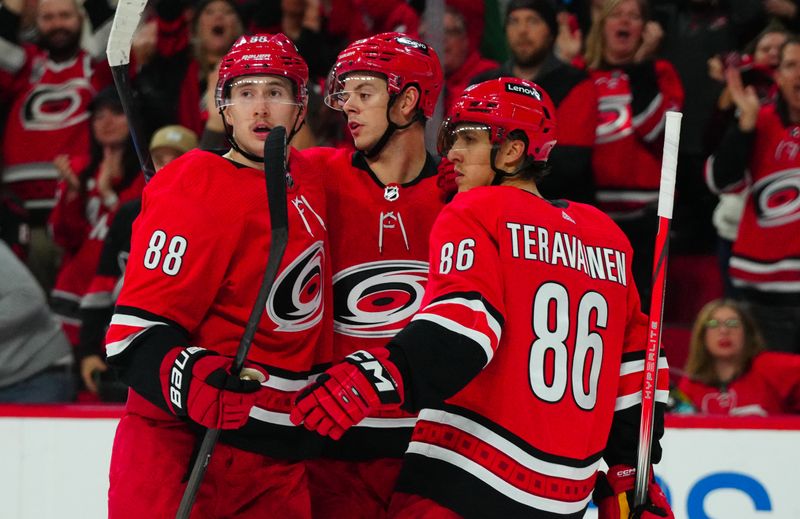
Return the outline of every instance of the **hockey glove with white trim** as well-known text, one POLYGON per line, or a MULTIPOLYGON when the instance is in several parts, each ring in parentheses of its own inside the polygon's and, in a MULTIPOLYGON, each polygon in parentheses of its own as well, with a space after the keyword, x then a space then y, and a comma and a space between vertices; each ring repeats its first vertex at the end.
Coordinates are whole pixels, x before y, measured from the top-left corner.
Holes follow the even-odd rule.
POLYGON ((402 378, 398 369, 388 358, 388 351, 382 348, 378 348, 369 352, 361 350, 346 357, 344 362, 334 365, 318 377, 316 381, 299 392, 290 415, 291 422, 297 425, 303 424, 307 429, 337 440, 352 426, 360 421, 373 411, 399 408, 402 402, 403 394, 402 378))
POLYGON ((232 364, 232 359, 200 347, 174 348, 165 358, 161 368, 162 389, 167 403, 175 414, 180 417, 186 417, 207 428, 220 429, 237 429, 245 424, 261 389, 261 382, 266 381, 268 375, 249 364, 238 377, 228 373, 232 364))
POLYGON ((674 515, 665 495, 654 479, 651 470, 646 504, 635 510, 633 506, 636 468, 625 465, 616 465, 609 468, 608 474, 600 471, 597 478, 593 495, 593 500, 598 508, 598 519, 656 519, 663 518, 674 519, 674 515))

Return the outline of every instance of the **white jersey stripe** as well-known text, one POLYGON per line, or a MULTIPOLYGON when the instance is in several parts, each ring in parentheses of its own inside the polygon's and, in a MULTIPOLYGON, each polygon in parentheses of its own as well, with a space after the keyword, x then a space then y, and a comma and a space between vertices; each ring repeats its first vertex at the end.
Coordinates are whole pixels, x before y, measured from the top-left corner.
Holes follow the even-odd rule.
POLYGON ((499 343, 502 331, 500 324, 488 310, 483 302, 479 300, 474 300, 462 298, 450 298, 434 302, 426 306, 422 311, 426 311, 431 308, 439 305, 448 304, 458 304, 467 307, 476 312, 479 312, 485 315, 488 324, 494 333, 497 341, 499 343))
POLYGON ((354 427, 379 428, 400 428, 402 427, 413 428, 417 421, 417 417, 391 418, 373 418, 367 417, 360 422, 354 427))
POLYGON ((254 406, 250 411, 249 416, 255 420, 268 423, 285 426, 296 427, 289 419, 289 413, 281 413, 267 410, 254 406))
POLYGON ((784 259, 769 263, 754 262, 740 257, 735 256, 730 259, 730 267, 755 274, 766 274, 775 273, 783 271, 788 271, 788 272, 800 270, 800 260, 794 259, 784 259))
POLYGON ((115 342, 107 343, 106 346, 107 357, 111 357, 122 353, 137 337, 143 333, 147 329, 143 329, 126 337, 127 338, 115 342))
POLYGON ((465 417, 441 410, 423 409, 419 415, 419 419, 451 426, 471 435, 499 450, 522 465, 531 470, 547 476, 581 481, 590 478, 597 471, 600 465, 600 460, 594 462, 585 467, 573 467, 542 460, 533 456, 503 437, 487 428, 465 417))
POLYGON ((112 317, 110 325, 116 325, 146 328, 158 325, 167 325, 167 323, 160 321, 154 321, 130 315, 115 313, 112 317))
POLYGON ((484 351, 486 358, 485 367, 490 362, 493 357, 493 351, 490 338, 486 335, 471 328, 465 326, 459 323, 436 314, 424 313, 418 313, 412 319, 412 321, 421 320, 429 321, 455 333, 462 335, 476 342, 484 351))
MULTIPOLYGON (((641 391, 638 391, 632 394, 617 397, 615 407, 615 412, 641 404, 642 398, 641 391)), ((655 401, 666 404, 668 400, 668 390, 656 390, 655 395, 655 401)))
POLYGON ((573 502, 563 502, 541 497, 519 489, 496 475, 488 469, 465 457, 448 449, 433 445, 414 441, 410 443, 407 452, 447 462, 471 474, 505 496, 524 505, 540 510, 565 515, 578 513, 588 505, 591 495, 579 501, 573 502))
MULTIPOLYGON (((639 360, 627 362, 622 363, 620 367, 620 376, 623 376, 639 372, 643 372, 645 363, 644 359, 639 360)), ((658 362, 657 369, 668 369, 668 363, 666 357, 660 356, 658 362)))

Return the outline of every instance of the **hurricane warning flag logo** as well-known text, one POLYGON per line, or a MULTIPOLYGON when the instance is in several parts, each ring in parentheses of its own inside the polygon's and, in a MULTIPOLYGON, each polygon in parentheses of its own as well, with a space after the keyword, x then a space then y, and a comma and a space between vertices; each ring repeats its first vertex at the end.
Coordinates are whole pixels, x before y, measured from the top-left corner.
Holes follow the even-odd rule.
POLYGON ((334 308, 334 328, 339 333, 356 337, 392 337, 404 327, 415 313, 419 310, 428 276, 428 262, 395 260, 374 262, 357 265, 337 273, 333 278, 334 308))

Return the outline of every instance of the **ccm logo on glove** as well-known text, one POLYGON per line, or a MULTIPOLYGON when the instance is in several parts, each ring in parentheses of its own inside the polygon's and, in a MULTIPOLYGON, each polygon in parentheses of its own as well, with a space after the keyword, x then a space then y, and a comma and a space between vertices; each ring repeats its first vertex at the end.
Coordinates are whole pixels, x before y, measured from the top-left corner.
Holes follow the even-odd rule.
POLYGON ((353 364, 359 368, 367 378, 375 389, 382 404, 400 404, 400 396, 397 390, 397 384, 390 374, 378 360, 368 352, 361 350, 347 356, 346 359, 353 361, 353 364))

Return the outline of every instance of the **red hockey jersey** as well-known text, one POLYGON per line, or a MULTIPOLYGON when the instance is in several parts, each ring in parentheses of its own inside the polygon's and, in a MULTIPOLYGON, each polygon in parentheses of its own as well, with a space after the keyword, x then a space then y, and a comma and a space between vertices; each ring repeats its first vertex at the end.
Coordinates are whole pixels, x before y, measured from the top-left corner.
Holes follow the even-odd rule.
POLYGON ((763 352, 754 358, 750 368, 723 388, 715 387, 685 378, 681 379, 677 388, 687 396, 698 412, 705 414, 738 416, 751 415, 763 416, 781 414, 800 414, 800 355, 774 352, 763 352))
MULTIPOLYGON (((403 185, 384 185, 370 169, 362 154, 348 150, 317 149, 303 151, 309 159, 318 161, 325 155, 325 183, 329 216, 337 225, 330 230, 331 261, 333 277, 334 358, 338 360, 351 353, 365 348, 384 345, 408 323, 420 307, 428 276, 428 242, 431 228, 444 203, 436 184, 437 166, 433 157, 428 155, 424 166, 418 177, 403 185)), ((346 433, 341 440, 331 443, 327 455, 351 459, 368 459, 376 457, 401 457, 407 446, 415 420, 414 415, 399 410, 369 417, 346 433)))
POLYGON ((660 178, 660 167, 666 110, 679 110, 683 103, 684 92, 678 76, 672 65, 668 61, 659 60, 621 68, 601 69, 589 71, 597 92, 599 117, 592 163, 597 191, 598 206, 613 217, 634 216, 645 206, 657 201, 660 178))
POLYGON ((89 54, 81 50, 75 58, 58 64, 49 59, 47 52, 33 45, 24 45, 25 58, 19 70, 0 67, 0 90, 10 96, 10 109, 3 135, 2 154, 4 165, 2 180, 5 186, 21 198, 29 210, 49 211, 55 204, 56 185, 58 174, 52 162, 56 156, 62 154, 77 155, 89 152, 89 103, 97 92, 112 82, 108 65, 93 62, 89 54))
MULTIPOLYGON (((63 182, 59 182, 58 202, 50 216, 49 221, 55 242, 63 248, 64 254, 51 296, 51 306, 72 345, 77 347, 81 327, 80 312, 81 299, 87 292, 98 266, 105 238, 120 204, 139 197, 144 186, 144 177, 140 173, 131 182, 116 186, 117 200, 109 204, 104 202, 96 187, 96 177, 88 182, 86 196, 68 200, 63 182)), ((76 166, 82 159, 73 160, 73 169, 78 171, 84 168, 76 166)))
MULTIPOLYGON (((640 408, 647 320, 640 310, 638 294, 630 274, 632 249, 626 237, 608 217, 591 206, 566 202, 552 203, 515 187, 482 187, 457 195, 438 217, 431 235, 431 272, 422 309, 388 347, 407 381, 405 407, 421 409, 397 489, 431 498, 468 517, 581 517, 588 504, 602 455, 610 464, 634 461, 640 408)), ((667 399, 666 359, 659 359, 658 410, 667 399)), ((657 421, 655 439, 661 435, 657 421)))
POLYGON ((767 304, 800 304, 800 221, 800 208, 797 195, 800 184, 800 125, 790 124, 782 120, 778 103, 772 103, 760 109, 754 134, 743 134, 735 128, 727 134, 716 154, 710 157, 706 164, 706 181, 713 192, 729 192, 748 187, 750 191, 741 220, 729 265, 729 272, 733 284, 749 298, 767 304), (737 168, 723 162, 735 160, 737 168))
MULTIPOLYGON (((200 346, 230 357, 234 356, 263 278, 270 244, 269 214, 263 172, 231 162, 212 153, 196 150, 182 156, 161 169, 143 192, 141 213, 134 224, 125 280, 107 336, 106 343, 109 364, 116 366, 133 390, 128 407, 138 413, 153 414, 166 421, 172 416, 162 394, 159 368, 161 360, 174 346, 200 346)), ((272 391, 252 409, 248 423, 241 429, 224 434, 222 440, 240 448, 283 459, 295 459, 310 455, 309 448, 315 441, 304 428, 296 429, 287 418, 292 394, 314 380, 316 362, 330 362, 329 335, 323 328, 330 329, 328 263, 324 194, 318 169, 293 150, 289 162, 290 183, 287 192, 289 235, 288 244, 247 359, 262 365, 271 376, 263 385, 272 391)))

